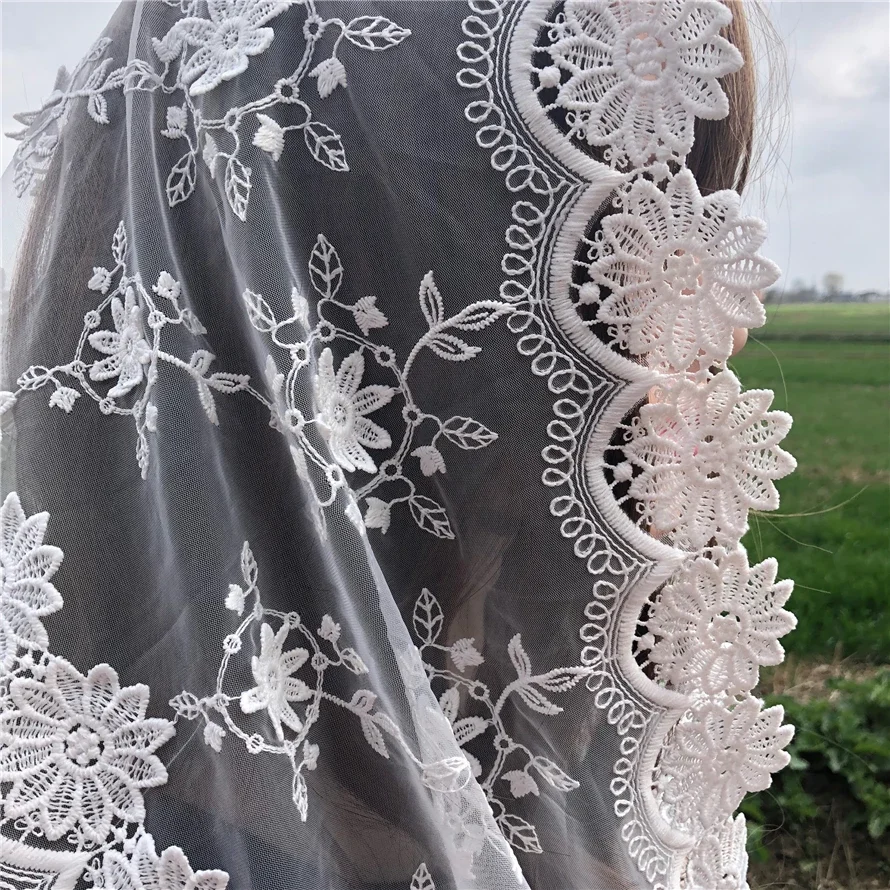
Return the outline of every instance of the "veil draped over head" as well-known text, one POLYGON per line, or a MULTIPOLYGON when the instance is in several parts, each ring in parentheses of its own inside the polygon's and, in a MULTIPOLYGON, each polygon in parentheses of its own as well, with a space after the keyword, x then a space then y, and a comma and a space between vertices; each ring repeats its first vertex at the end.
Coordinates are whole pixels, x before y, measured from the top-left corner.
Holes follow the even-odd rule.
POLYGON ((779 444, 791 424, 766 391, 744 391, 727 364, 735 329, 765 322, 758 294, 779 272, 758 254, 766 229, 741 211, 735 182, 707 181, 707 133, 731 124, 732 85, 745 64, 740 5, 708 0, 416 0, 154 0, 120 5, 95 45, 36 112, 24 114, 11 185, 33 203, 4 312, 2 512, 0 516, 0 886, 55 890, 738 890, 746 886, 745 824, 736 807, 786 762, 791 729, 753 694, 760 667, 781 661, 780 637, 794 626, 774 559, 751 565, 741 543, 749 511, 777 508, 776 481, 795 465, 779 444))

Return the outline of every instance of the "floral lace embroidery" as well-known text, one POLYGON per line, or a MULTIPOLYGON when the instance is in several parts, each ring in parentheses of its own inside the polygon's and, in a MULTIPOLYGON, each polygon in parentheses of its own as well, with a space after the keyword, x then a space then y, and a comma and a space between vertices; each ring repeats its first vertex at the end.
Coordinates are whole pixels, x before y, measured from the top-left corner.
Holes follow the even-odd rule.
POLYGON ((579 784, 550 759, 535 753, 509 735, 503 721, 503 712, 508 703, 520 701, 531 711, 547 716, 563 711, 546 693, 560 693, 570 689, 591 672, 589 668, 576 666, 556 668, 536 675, 518 633, 508 644, 508 654, 517 675, 495 698, 491 687, 466 675, 467 669, 484 663, 484 658, 475 647, 473 639, 462 638, 446 646, 438 642, 445 620, 439 603, 429 590, 424 589, 413 610, 413 627, 420 644, 419 651, 430 681, 443 688, 438 703, 450 723, 455 740, 463 747, 471 743, 478 745, 482 736, 489 736, 496 756, 484 778, 481 763, 471 752, 464 752, 491 805, 503 836, 518 850, 528 853, 543 853, 535 826, 507 809, 498 782, 507 782, 513 799, 532 794, 538 797, 540 790, 536 776, 558 791, 565 792, 578 788, 579 784), (457 671, 434 667, 431 661, 435 652, 446 653, 457 671), (473 710, 483 713, 458 718, 462 692, 475 704, 473 710))
POLYGON ((778 446, 791 424, 787 414, 768 411, 772 393, 742 393, 735 377, 725 369, 734 327, 764 323, 756 291, 774 281, 779 270, 756 254, 765 234, 762 222, 740 216, 738 195, 728 191, 702 197, 686 162, 696 117, 725 118, 729 106, 717 79, 741 67, 741 55, 718 33, 732 18, 724 4, 701 0, 665 4, 536 0, 525 4, 470 0, 458 82, 480 94, 465 110, 515 200, 500 294, 515 307, 507 321, 522 351, 556 396, 543 482, 558 490, 550 509, 593 573, 603 566, 624 582, 596 582, 582 633, 588 688, 622 740, 612 787, 623 836, 640 868, 656 888, 700 886, 714 874, 722 887, 742 890, 745 864, 737 853, 742 821, 728 818, 746 792, 769 784, 769 774, 787 763, 788 727, 780 727, 782 713, 745 694, 755 685, 759 666, 782 658, 777 639, 794 625, 783 609, 791 584, 776 584, 774 563, 749 568, 738 541, 747 528, 747 509, 775 509, 779 501, 773 482, 793 470, 794 460, 778 446), (658 576, 651 567, 676 565, 671 584, 649 604, 645 635, 632 630, 658 576), (689 836, 688 854, 663 842, 652 828, 659 817, 689 836), (597 533, 597 511, 605 514, 637 554, 597 533), (665 695, 656 696, 636 664, 648 656, 665 695), (642 769, 645 740, 658 756, 654 779, 642 769), (591 413, 614 434, 585 439, 591 413), (579 352, 600 365, 599 380, 590 379, 576 358, 579 352), (662 704, 664 716, 640 707, 636 690, 662 704), (636 530, 615 506, 634 507, 636 530), (526 133, 514 125, 511 108, 517 107, 526 133), (650 530, 672 546, 665 549, 648 535, 650 530), (614 213, 601 215, 611 194, 614 213), (654 385, 652 403, 639 408, 654 385), (644 357, 649 370, 628 359, 644 357))
POLYGON ((546 111, 557 109, 567 112, 568 137, 607 148, 607 157, 617 166, 646 167, 654 160, 682 159, 692 149, 695 118, 724 119, 730 108, 718 79, 741 68, 744 62, 739 51, 718 32, 732 20, 731 12, 723 3, 706 0, 690 3, 588 2, 569 1, 551 25, 553 42, 548 48, 553 63, 537 72, 540 90, 556 90, 556 96, 543 106, 546 111))
POLYGON ((140 275, 129 273, 127 262, 127 235, 122 222, 116 230, 112 244, 113 268, 95 267, 88 287, 104 296, 99 305, 85 314, 83 328, 73 359, 68 363, 51 367, 32 365, 18 377, 16 391, 0 394, 0 416, 12 407, 22 392, 39 390, 51 384, 55 387, 48 404, 70 414, 81 395, 85 393, 97 402, 102 413, 133 417, 137 433, 136 455, 144 479, 147 475, 150 456, 149 435, 157 431, 158 411, 151 398, 157 383, 159 364, 165 363, 185 373, 194 383, 202 406, 211 423, 219 423, 213 393, 253 392, 247 375, 208 371, 216 356, 204 349, 195 350, 187 361, 165 350, 168 327, 181 326, 194 336, 206 335, 206 330, 191 310, 180 305, 181 285, 168 272, 162 271, 150 291, 144 286, 140 275), (104 383, 115 381, 105 392, 93 386, 92 382, 104 383), (105 312, 110 313, 111 329, 102 327, 105 312), (105 358, 96 358, 89 356, 89 349, 105 358), (69 381, 80 387, 67 386, 69 381))
POLYGON ((457 334, 481 331, 504 315, 510 306, 497 300, 478 300, 449 315, 431 272, 423 277, 419 291, 420 311, 429 326, 401 365, 391 347, 374 343, 368 334, 389 324, 375 296, 364 296, 349 304, 338 297, 345 274, 338 253, 323 235, 319 235, 309 258, 310 280, 319 298, 315 303, 316 323, 311 325, 309 300, 294 286, 291 294, 292 314, 280 322, 263 296, 246 289, 243 298, 251 324, 290 356, 290 367, 285 377, 270 354, 264 367, 268 397, 251 385, 249 375, 209 370, 216 356, 204 348, 195 350, 187 361, 164 349, 168 326, 181 325, 196 337, 208 332, 190 309, 181 305, 181 284, 163 270, 149 293, 139 274, 130 274, 127 267, 127 234, 121 222, 112 241, 114 268, 95 267, 88 287, 105 296, 96 309, 87 312, 73 361, 50 368, 34 364, 18 377, 16 391, 0 393, 0 415, 11 409, 22 392, 55 386, 48 404, 70 413, 83 391, 95 400, 103 413, 132 416, 136 427, 138 463, 145 479, 150 462, 150 436, 162 421, 152 398, 162 361, 190 376, 210 423, 219 424, 214 394, 246 393, 270 409, 271 425, 289 438, 297 474, 311 484, 318 509, 331 506, 347 483, 343 470, 374 475, 349 493, 346 514, 359 528, 389 529, 392 508, 405 503, 419 528, 440 538, 455 537, 444 506, 418 491, 406 465, 413 464, 423 477, 448 472, 441 448, 444 441, 464 450, 477 450, 493 443, 498 435, 473 418, 457 415, 444 419, 421 410, 410 389, 410 371, 424 349, 445 361, 468 362, 482 350, 457 334), (392 435, 367 416, 398 398, 402 405, 403 432, 394 452, 378 467, 368 450, 392 449, 392 435), (367 359, 392 377, 392 385, 362 385, 367 359), (357 346, 335 369, 330 343, 341 340, 357 346), (336 326, 327 313, 349 319, 357 330, 336 326), (325 344, 312 374, 312 357, 316 344, 325 344), (90 381, 115 383, 102 393, 90 381), (302 333, 301 339, 281 339, 284 331, 302 333), (113 328, 99 329, 107 311, 113 328), (67 376, 80 385, 78 390, 62 382, 67 376), (105 357, 89 358, 88 349, 105 357), (309 473, 310 464, 321 472, 309 473), (358 504, 366 507, 363 519, 358 504))
POLYGON ((733 329, 737 327, 759 327, 765 323, 765 313, 756 292, 776 282, 780 270, 755 252, 767 235, 761 220, 740 217, 738 194, 725 190, 702 198, 690 170, 684 169, 672 178, 663 192, 648 180, 635 180, 621 202, 621 212, 604 218, 601 232, 587 250, 597 258, 584 268, 591 281, 579 287, 578 305, 598 304, 596 319, 617 331, 616 345, 632 354, 646 357, 650 366, 665 371, 690 369, 694 362, 706 365, 727 360, 732 350, 733 329))
POLYGON ((47 635, 38 618, 62 608, 62 598, 50 581, 64 558, 61 549, 43 543, 49 517, 45 512, 26 517, 16 492, 8 494, 0 510, 0 620, 3 650, 0 666, 0 858, 4 876, 16 886, 73 890, 80 878, 103 890, 224 890, 229 878, 223 871, 193 871, 181 849, 172 846, 157 856, 153 837, 144 830, 144 791, 165 784, 168 774, 157 753, 176 731, 170 720, 146 717, 150 691, 142 684, 121 688, 117 673, 107 664, 94 666, 85 677, 68 662, 48 651, 47 635))
POLYGON ((343 471, 373 474, 368 481, 353 481, 347 513, 360 529, 377 528, 386 533, 395 507, 405 503, 418 527, 442 539, 455 537, 445 507, 419 491, 409 472, 409 465, 418 468, 422 477, 448 472, 442 449, 444 442, 466 451, 487 447, 498 436, 474 418, 457 415, 444 419, 422 410, 411 390, 411 371, 424 350, 448 362, 470 361, 482 350, 459 335, 477 332, 491 325, 509 310, 508 304, 494 300, 474 301, 450 315, 431 271, 425 275, 419 287, 419 307, 428 327, 401 363, 392 349, 371 340, 370 332, 387 327, 388 319, 374 296, 363 296, 352 302, 342 296, 344 271, 337 249, 320 233, 309 257, 309 278, 316 293, 314 325, 310 319, 310 303, 295 286, 291 292, 292 314, 279 321, 263 295, 245 290, 244 298, 252 324, 291 359, 285 375, 271 354, 267 359, 265 376, 270 391, 271 425, 292 437, 292 453, 299 476, 313 482, 319 506, 329 506, 346 483, 343 471), (396 400, 401 405, 402 431, 393 451, 378 465, 369 451, 392 450, 393 436, 370 418, 374 412, 396 400), (388 376, 390 383, 363 385, 366 368, 371 362, 388 376), (336 367, 329 344, 336 341, 356 347, 336 367), (325 344, 313 375, 311 357, 316 344, 325 344), (365 507, 363 520, 358 505, 365 507))
POLYGON ((657 681, 684 694, 693 694, 699 690, 718 700, 752 691, 756 685, 759 666, 780 664, 785 653, 777 640, 795 627, 797 619, 782 607, 790 596, 793 586, 791 581, 776 582, 777 562, 772 558, 751 567, 743 548, 733 552, 718 558, 698 558, 659 592, 652 616, 645 624, 647 632, 638 642, 639 649, 653 666, 657 681))
POLYGON ((629 441, 620 448, 627 460, 614 469, 616 480, 629 479, 628 497, 639 501, 641 521, 663 532, 671 532, 676 543, 693 552, 705 548, 712 539, 730 546, 746 533, 748 509, 775 510, 780 500, 773 481, 788 475, 797 466, 793 458, 777 445, 789 431, 792 419, 784 412, 767 410, 773 398, 772 391, 752 390, 742 394, 739 380, 728 370, 715 375, 703 386, 685 378, 667 378, 654 393, 651 404, 643 405, 628 434, 629 441))
MULTIPOLYGON (((23 140, 14 158, 16 188, 21 196, 47 169, 58 140, 57 129, 75 98, 87 98, 89 115, 99 124, 109 123, 105 93, 119 89, 182 93, 182 103, 168 106, 162 135, 171 140, 186 140, 187 150, 171 169, 166 181, 166 196, 170 208, 188 199, 196 187, 198 153, 213 177, 224 162, 223 186, 230 208, 244 222, 252 188, 252 169, 240 158, 243 126, 253 118, 257 123, 251 143, 278 161, 284 151, 288 132, 300 132, 312 159, 338 173, 349 170, 341 135, 313 115, 306 78, 313 78, 319 98, 325 99, 338 87, 346 87, 346 69, 338 55, 343 41, 363 51, 380 52, 399 45, 411 32, 383 16, 362 16, 346 21, 339 18, 321 19, 312 0, 206 0, 207 16, 197 15, 199 3, 186 3, 179 8, 185 13, 162 38, 152 40, 157 62, 137 59, 110 72, 111 58, 99 63, 82 86, 58 88, 40 111, 17 118, 27 128, 14 137, 23 140), (207 118, 194 101, 247 69, 251 58, 263 53, 272 43, 275 30, 268 24, 293 6, 305 11, 302 33, 306 43, 296 69, 276 80, 270 91, 228 111, 220 118, 207 118), (270 114, 280 105, 290 106, 289 120, 296 109, 304 116, 301 122, 282 125, 270 114), (337 33, 329 58, 318 59, 322 35, 337 33)), ((99 60, 112 41, 103 37, 74 72, 72 83, 87 65, 99 60)))

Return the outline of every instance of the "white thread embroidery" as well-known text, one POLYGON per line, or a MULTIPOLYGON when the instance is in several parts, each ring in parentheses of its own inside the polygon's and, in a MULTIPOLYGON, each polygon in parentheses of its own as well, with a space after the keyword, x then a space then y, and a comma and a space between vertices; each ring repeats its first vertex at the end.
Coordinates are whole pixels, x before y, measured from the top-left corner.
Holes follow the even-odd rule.
POLYGON ((127 234, 121 222, 112 241, 113 268, 95 267, 88 287, 104 296, 97 308, 87 312, 73 359, 68 363, 51 367, 32 365, 18 377, 18 390, 0 395, 0 414, 9 409, 23 391, 36 391, 50 384, 55 387, 48 404, 69 413, 84 392, 97 402, 102 413, 130 416, 136 425, 136 454, 143 478, 147 477, 150 455, 149 434, 157 432, 158 409, 151 400, 158 377, 158 364, 165 363, 188 375, 196 387, 200 402, 211 423, 218 423, 213 391, 228 394, 244 390, 262 398, 249 386, 249 375, 209 372, 215 356, 205 349, 195 350, 187 361, 164 349, 168 327, 181 326, 196 337, 207 333, 191 309, 180 304, 181 286, 168 272, 162 271, 150 291, 144 286, 140 275, 128 272, 127 234), (100 329, 106 312, 110 313, 113 329, 100 329), (94 387, 90 381, 103 383, 114 380, 114 384, 104 391, 94 387), (76 389, 63 383, 65 377, 80 387, 76 389), (105 358, 92 358, 89 350, 105 358))
POLYGON ((673 3, 597 2, 570 0, 551 25, 551 45, 547 47, 554 63, 537 72, 541 90, 556 89, 556 96, 544 109, 561 109, 567 112, 568 135, 594 146, 607 147, 612 164, 646 168, 653 160, 681 159, 692 149, 695 118, 721 119, 729 113, 728 101, 718 79, 741 68, 744 62, 738 50, 717 32, 731 21, 732 14, 723 3, 700 0, 694 4, 673 3))
POLYGON ((751 567, 742 548, 717 559, 698 558, 660 591, 650 619, 646 623, 647 634, 638 641, 654 668, 659 682, 684 694, 692 694, 699 690, 717 699, 753 691, 757 681, 759 666, 780 664, 785 654, 777 639, 794 629, 797 622, 791 613, 781 608, 790 596, 793 585, 790 581, 776 582, 777 564, 772 558, 751 567))
MULTIPOLYGON (((791 628, 792 617, 779 608, 791 591, 770 577, 745 589, 764 603, 722 599, 722 611, 707 618, 711 641, 687 655, 680 620, 670 609, 696 579, 694 562, 688 557, 667 592, 650 603, 647 635, 622 630, 636 621, 648 590, 646 562, 671 560, 681 546, 708 562, 738 546, 749 508, 775 509, 779 501, 772 481, 793 470, 794 460, 777 446, 791 423, 786 414, 768 411, 771 393, 741 393, 733 374, 720 368, 731 350, 732 327, 759 325, 764 318, 754 291, 776 279, 777 268, 755 254, 763 239, 763 223, 740 216, 737 194, 722 191, 703 199, 685 163, 696 117, 724 118, 729 108, 717 79, 741 66, 741 56, 718 32, 732 17, 724 4, 695 0, 672 5, 614 1, 511 4, 470 0, 458 81, 484 96, 467 104, 466 117, 477 125, 477 143, 492 151, 492 167, 505 172, 507 189, 524 197, 514 203, 501 294, 515 306, 507 324, 519 336, 518 346, 557 396, 543 482, 562 491, 550 505, 577 554, 616 574, 620 586, 598 581, 581 632, 588 688, 622 740, 611 788, 627 845, 654 888, 691 885, 712 867, 731 890, 742 888, 745 871, 727 863, 726 844, 716 833, 747 790, 768 784, 770 772, 785 764, 790 728, 779 729, 781 709, 764 712, 756 699, 732 700, 730 691, 755 685, 758 665, 782 657, 776 638, 791 628), (652 778, 641 772, 643 732, 654 720, 626 690, 627 680, 666 709, 654 800, 648 789, 652 778), (637 680, 638 665, 611 649, 617 629, 639 658, 659 647, 654 669, 666 696, 637 680), (598 535, 583 488, 644 559, 623 553, 620 544, 598 535), (709 747, 709 757, 736 764, 719 777, 684 763, 678 752, 681 745, 709 747), (656 813, 689 834, 693 848, 689 856, 655 837, 650 826, 656 813), (611 440, 581 438, 592 412, 617 430, 611 440), (572 357, 578 349, 602 366, 601 381, 591 381, 572 357), (512 127, 504 109, 514 104, 543 153, 512 127), (708 826, 678 816, 694 800, 709 805, 708 826), (636 382, 609 405, 609 375, 636 382), (601 218, 596 236, 587 232, 612 192, 615 213, 601 218), (675 547, 660 549, 647 535, 651 525, 675 547), (657 402, 632 413, 655 383, 657 402), (635 610, 629 611, 621 592, 637 589, 635 610), (620 353, 644 357, 652 371, 644 371, 620 353), (633 509, 633 529, 611 503, 633 509), (540 269, 550 269, 549 289, 539 291, 540 269), (681 449, 671 442, 683 430, 683 459, 671 462, 681 449), (746 671, 737 666, 750 653, 755 663, 746 671), (718 459, 714 436, 729 449, 718 459), (723 860, 702 862, 718 848, 723 860), (725 731, 707 732, 719 718, 725 731), (726 547, 708 551, 714 538, 726 547)), ((736 557, 719 564, 728 572, 736 557)))
POLYGON ((89 115, 99 124, 109 123, 106 93, 120 89, 182 93, 182 103, 168 106, 162 135, 171 140, 186 140, 187 149, 171 169, 164 186, 170 208, 190 198, 198 181, 197 157, 200 153, 212 177, 216 176, 218 163, 224 163, 223 189, 233 213, 245 222, 253 183, 253 169, 241 159, 243 126, 254 117, 258 125, 251 143, 278 161, 284 152, 288 132, 299 132, 313 160, 338 173, 349 170, 341 135, 314 116, 305 78, 314 78, 319 99, 325 99, 338 87, 346 87, 346 69, 337 55, 343 43, 364 51, 379 52, 395 47, 410 35, 410 31, 381 16, 362 16, 346 21, 336 17, 324 20, 316 13, 314 0, 207 0, 207 17, 196 15, 198 3, 180 4, 184 17, 174 23, 164 37, 152 39, 157 61, 135 59, 126 66, 108 71, 114 60, 106 59, 96 66, 82 86, 73 86, 87 66, 98 61, 112 42, 106 37, 97 42, 75 71, 69 83, 64 79, 41 110, 17 117, 26 129, 13 136, 23 142, 14 156, 15 182, 19 196, 46 172, 58 142, 59 133, 74 99, 87 98, 89 115), (299 63, 291 73, 278 79, 269 92, 228 110, 219 118, 207 117, 194 101, 247 69, 250 59, 263 53, 275 38, 270 22, 292 7, 305 11, 302 31, 305 42, 299 63), (304 120, 284 126, 269 114, 284 104, 302 112, 304 120), (337 32, 330 57, 317 60, 322 35, 337 32))
POLYGON ((644 405, 630 431, 630 440, 622 447, 631 468, 619 465, 615 475, 632 473, 628 496, 641 501, 643 521, 664 532, 672 532, 674 541, 690 550, 701 550, 713 539, 729 547, 746 533, 748 509, 775 510, 780 500, 773 481, 788 475, 796 466, 794 459, 777 445, 789 431, 792 419, 784 412, 767 410, 774 396, 770 391, 752 390, 742 394, 739 380, 729 371, 722 371, 700 386, 685 378, 669 379, 659 386, 651 404, 644 405))
POLYGON ((174 724, 167 719, 146 717, 150 691, 143 683, 121 688, 116 671, 106 663, 95 666, 84 676, 64 659, 51 653, 39 617, 62 608, 62 597, 49 581, 63 560, 61 549, 43 543, 49 517, 47 513, 25 514, 17 494, 12 491, 0 506, 0 562, 3 594, 0 598, 0 628, 6 629, 0 675, 0 862, 12 886, 42 886, 73 890, 81 876, 102 890, 225 890, 229 877, 222 871, 193 871, 181 849, 170 846, 157 857, 153 837, 144 830, 144 793, 167 782, 167 772, 157 752, 174 735, 174 724))
POLYGON ((387 327, 388 319, 373 295, 346 302, 341 293, 345 274, 337 249, 320 233, 309 257, 309 279, 319 299, 313 301, 317 322, 311 324, 309 300, 294 286, 291 294, 292 314, 279 321, 263 295, 247 290, 243 296, 252 324, 278 348, 289 353, 290 364, 286 376, 270 354, 265 374, 271 398, 261 400, 270 407, 272 426, 289 436, 296 469, 301 478, 311 481, 319 507, 330 506, 346 483, 344 472, 373 474, 370 480, 354 484, 353 498, 345 509, 360 531, 373 527, 387 532, 393 508, 405 503, 418 527, 439 538, 455 537, 445 507, 418 490, 408 467, 415 465, 423 477, 447 470, 441 449, 445 441, 463 450, 483 449, 497 439, 497 435, 474 418, 457 415, 444 419, 424 411, 411 392, 411 371, 425 350, 446 361, 461 362, 473 359, 482 350, 458 335, 483 330, 508 312, 509 305, 495 300, 478 300, 449 315, 431 271, 423 278, 418 293, 420 309, 428 328, 401 363, 393 350, 370 339, 370 332, 387 327), (397 400, 404 426, 398 439, 368 416, 397 400), (330 343, 349 343, 356 347, 335 367, 330 343), (385 374, 391 382, 362 385, 370 363, 385 374), (311 358, 316 344, 324 345, 314 374, 311 358), (334 317, 350 318, 358 330, 334 324, 334 317), (379 466, 369 451, 391 450, 379 466), (359 504, 366 510, 362 521, 359 504))
POLYGON ((703 366, 727 360, 731 352, 735 327, 759 327, 765 323, 765 313, 756 292, 776 282, 780 270, 755 252, 767 235, 761 220, 740 217, 738 194, 726 190, 702 198, 691 172, 686 168, 672 178, 663 192, 648 180, 636 180, 621 200, 621 211, 603 219, 602 232, 589 251, 597 257, 585 270, 593 281, 579 287, 578 304, 599 304, 596 319, 616 329, 618 346, 646 358, 650 366, 665 371, 687 371, 696 360, 703 366), (610 294, 603 299, 601 287, 610 294))
POLYGON ((464 752, 492 807, 496 821, 507 841, 520 852, 543 853, 535 826, 508 809, 498 782, 507 781, 513 799, 540 794, 540 788, 532 773, 558 791, 565 792, 578 788, 579 784, 550 759, 534 752, 510 736, 504 724, 503 711, 509 705, 518 706, 514 696, 532 711, 546 716, 558 714, 563 710, 545 693, 561 693, 570 689, 591 672, 587 667, 559 667, 536 675, 518 633, 511 639, 507 651, 517 676, 498 695, 486 684, 465 675, 466 668, 484 663, 484 658, 475 647, 472 639, 460 639, 447 646, 438 642, 446 620, 437 599, 425 588, 414 606, 412 621, 427 675, 439 688, 444 687, 438 703, 450 723, 454 738, 462 747, 489 735, 495 754, 491 767, 484 777, 481 763, 472 753, 464 752), (431 660, 436 652, 446 653, 458 672, 434 667, 431 660), (462 692, 474 703, 473 710, 483 712, 464 717, 458 716, 462 692))

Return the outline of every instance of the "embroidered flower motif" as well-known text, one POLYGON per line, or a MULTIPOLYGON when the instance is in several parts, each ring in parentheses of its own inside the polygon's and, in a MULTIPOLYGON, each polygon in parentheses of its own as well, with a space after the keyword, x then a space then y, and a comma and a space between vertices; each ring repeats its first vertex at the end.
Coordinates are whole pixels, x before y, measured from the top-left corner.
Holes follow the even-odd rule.
POLYGON ((190 86, 189 93, 194 96, 209 92, 224 81, 232 79, 247 69, 250 57, 260 54, 268 48, 275 36, 272 27, 261 27, 267 22, 287 9, 289 4, 283 0, 207 0, 209 19, 191 16, 178 20, 162 40, 153 39, 152 43, 159 58, 165 62, 171 61, 181 54, 186 45, 198 48, 182 65, 179 77, 183 83, 190 86))
POLYGON ((158 858, 153 837, 146 834, 139 838, 129 859, 115 851, 107 853, 104 858, 102 872, 103 882, 102 886, 108 890, 226 890, 229 878, 227 873, 216 870, 194 871, 183 851, 178 847, 168 847, 158 858))
POLYGON ((151 361, 152 351, 144 338, 141 307, 137 304, 133 287, 127 287, 123 305, 117 296, 111 300, 111 309, 115 331, 98 331, 89 335, 88 341, 95 350, 109 357, 96 362, 90 367, 90 378, 94 380, 105 380, 117 377, 119 381, 108 391, 108 397, 113 399, 124 395, 143 381, 143 367, 151 361))
POLYGON ((145 716, 149 698, 149 688, 141 684, 121 689, 116 672, 107 665, 96 666, 85 677, 61 657, 51 659, 42 680, 17 677, 10 684, 7 709, 0 717, 0 781, 13 783, 4 803, 6 818, 37 817, 47 838, 56 841, 73 831, 87 841, 102 845, 111 831, 113 818, 139 824, 145 817, 142 789, 166 783, 167 771, 154 752, 175 734, 170 721, 145 716))
POLYGON ((261 630, 261 651, 259 656, 253 656, 251 660, 252 675, 257 685, 241 694, 240 703, 242 710, 247 714, 267 710, 279 741, 284 739, 282 723, 298 733, 302 727, 302 722, 290 705, 291 702, 308 700, 312 692, 304 682, 292 676, 307 661, 309 653, 306 649, 298 648, 283 653, 283 646, 290 629, 286 622, 275 634, 270 625, 263 623, 261 630))
POLYGON ((747 793, 767 789, 771 783, 771 775, 788 764, 791 757, 783 750, 790 742, 795 730, 790 726, 780 726, 785 712, 780 705, 763 710, 761 700, 747 696, 730 710, 713 702, 707 702, 691 712, 691 718, 678 724, 671 739, 664 750, 659 781, 665 803, 679 826, 699 825, 709 829, 731 815, 747 793))
POLYGON ((734 327, 759 327, 765 323, 765 312, 756 292, 776 282, 780 273, 776 266, 756 253, 767 235, 763 221, 740 215, 738 194, 724 190, 702 198, 692 173, 686 168, 675 175, 664 191, 645 179, 636 180, 624 198, 624 211, 604 218, 598 255, 587 271, 593 283, 582 286, 579 299, 582 304, 600 300, 600 285, 610 290, 596 313, 599 321, 616 327, 620 345, 635 355, 647 355, 650 366, 662 369, 686 370, 696 361, 706 364, 725 360, 732 353, 734 327))
POLYGON ((767 411, 773 399, 772 391, 752 390, 741 394, 739 380, 728 370, 715 375, 706 385, 699 386, 687 379, 672 380, 659 389, 661 401, 643 406, 631 440, 624 447, 627 458, 642 471, 629 485, 629 495, 644 505, 644 519, 660 531, 673 533, 676 544, 696 550, 703 548, 715 537, 718 543, 732 546, 747 530, 747 509, 772 510, 779 506, 779 496, 773 481, 789 474, 797 464, 792 456, 777 446, 790 429, 791 417, 782 411, 767 411))
POLYGON ((49 580, 57 571, 63 559, 63 553, 59 548, 43 544, 49 514, 43 512, 26 517, 17 494, 11 491, 0 508, 0 670, 11 669, 18 646, 46 648, 49 639, 39 618, 60 610, 63 604, 61 595, 49 580))
POLYGON ((646 3, 635 0, 570 0, 565 5, 564 22, 557 27, 557 40, 548 48, 559 78, 549 68, 542 72, 542 87, 559 87, 554 106, 569 111, 571 132, 593 145, 611 147, 616 165, 626 161, 639 168, 652 162, 685 157, 693 145, 695 118, 720 119, 727 116, 730 105, 718 79, 743 67, 742 54, 718 32, 733 19, 726 5, 708 0, 683 3, 646 3), (570 75, 562 84, 563 71, 570 75))
POLYGON ((333 457, 341 467, 348 471, 359 469, 372 473, 378 469, 366 448, 384 449, 391 445, 391 438, 388 432, 364 416, 390 403, 394 393, 393 388, 385 385, 372 385, 359 389, 364 371, 364 357, 359 349, 344 359, 338 371, 334 371, 333 354, 327 347, 319 357, 318 372, 315 380, 318 409, 315 422, 327 440, 333 457))
POLYGON ((727 819, 718 833, 709 833, 700 842, 689 857, 686 870, 686 886, 691 890, 749 890, 746 878, 748 863, 746 848, 747 833, 744 816, 740 814, 733 819, 727 819))
POLYGON ((777 639, 796 627, 796 620, 791 613, 781 608, 791 594, 793 584, 789 581, 776 582, 777 562, 770 558, 750 568, 744 550, 738 550, 715 562, 701 557, 664 588, 655 604, 647 628, 656 639, 648 658, 655 664, 658 677, 683 694, 699 689, 709 695, 733 695, 750 691, 757 683, 759 665, 780 664, 785 654, 777 639))

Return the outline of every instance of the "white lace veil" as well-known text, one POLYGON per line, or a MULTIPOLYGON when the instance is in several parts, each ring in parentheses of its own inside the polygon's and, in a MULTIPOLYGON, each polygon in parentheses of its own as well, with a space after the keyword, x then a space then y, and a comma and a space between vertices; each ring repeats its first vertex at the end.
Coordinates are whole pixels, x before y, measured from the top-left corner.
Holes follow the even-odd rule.
POLYGON ((501 890, 738 889, 747 886, 741 799, 786 763, 790 727, 752 695, 760 667, 781 661, 780 637, 794 626, 773 559, 751 566, 740 544, 749 512, 778 506, 775 482, 795 465, 779 445, 790 424, 765 391, 743 391, 727 364, 734 329, 764 323, 757 295, 779 272, 757 254, 766 231, 723 186, 704 186, 687 160, 700 127, 730 115, 724 83, 744 62, 725 35, 732 13, 717 0, 647 2, 151 0, 121 5, 97 43, 36 113, 26 114, 11 185, 35 204, 4 313, 2 510, 0 526, 0 885, 18 890, 501 890))

